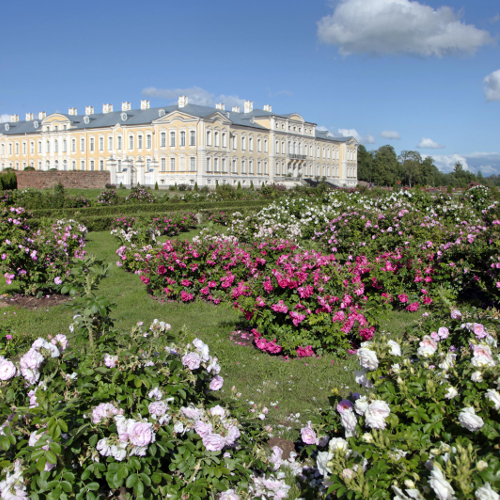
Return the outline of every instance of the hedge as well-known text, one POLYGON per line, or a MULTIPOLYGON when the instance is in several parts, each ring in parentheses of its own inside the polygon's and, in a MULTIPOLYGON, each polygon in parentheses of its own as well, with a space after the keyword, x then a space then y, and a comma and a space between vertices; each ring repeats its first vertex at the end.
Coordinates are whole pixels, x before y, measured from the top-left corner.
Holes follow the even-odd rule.
POLYGON ((44 217, 62 219, 76 218, 80 219, 90 217, 116 217, 122 215, 132 215, 170 212, 176 211, 199 212, 205 210, 226 210, 245 207, 250 208, 262 208, 270 203, 273 200, 244 201, 244 206, 242 200, 230 200, 232 201, 211 202, 176 203, 140 204, 109 206, 82 208, 52 209, 45 209, 29 210, 35 218, 40 218, 44 217))
MULTIPOLYGON (((80 217, 78 214, 73 216, 78 222, 85 225, 89 232, 110 230, 118 215, 106 216, 102 216, 80 217)), ((169 215, 173 212, 178 211, 185 211, 182 205, 177 205, 177 210, 171 210, 167 212, 155 213, 154 214, 145 212, 133 213, 127 213, 127 216, 131 217, 149 219, 156 217, 160 218, 169 215), (147 217, 144 215, 150 215, 147 217)), ((241 205, 223 209, 232 213, 237 212, 241 213, 243 217, 245 217, 256 211, 260 210, 261 206, 250 207, 241 205)), ((28 220, 31 228, 36 230, 44 222, 52 220, 48 218, 36 218, 28 220)), ((196 211, 201 214, 204 221, 207 221, 209 216, 222 210, 218 208, 219 209, 203 209, 196 211)))

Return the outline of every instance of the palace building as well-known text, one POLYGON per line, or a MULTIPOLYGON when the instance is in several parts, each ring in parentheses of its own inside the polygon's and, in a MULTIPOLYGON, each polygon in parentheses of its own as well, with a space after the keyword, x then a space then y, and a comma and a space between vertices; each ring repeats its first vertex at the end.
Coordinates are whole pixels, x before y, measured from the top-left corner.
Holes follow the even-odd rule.
POLYGON ((283 183, 288 185, 308 179, 315 180, 323 179, 338 186, 355 186, 357 182, 357 141, 352 137, 333 137, 329 132, 318 130, 316 124, 306 121, 299 113, 283 114, 273 113, 270 104, 255 110, 251 101, 245 101, 243 110, 235 106, 227 111, 222 103, 212 107, 189 104, 187 96, 180 96, 177 104, 158 108, 150 108, 148 100, 142 100, 140 109, 132 110, 129 102, 122 102, 121 111, 113 111, 113 104, 103 104, 102 113, 94 113, 94 106, 87 106, 84 114, 78 114, 77 108, 70 108, 67 114, 39 112, 37 117, 27 112, 25 121, 20 121, 18 115, 12 115, 9 123, 0 123, 0 169, 11 168, 19 171, 31 166, 38 170, 110 170, 112 184, 134 185, 167 185, 179 184, 215 186, 216 183, 249 186, 251 182, 257 187, 264 183, 283 183))

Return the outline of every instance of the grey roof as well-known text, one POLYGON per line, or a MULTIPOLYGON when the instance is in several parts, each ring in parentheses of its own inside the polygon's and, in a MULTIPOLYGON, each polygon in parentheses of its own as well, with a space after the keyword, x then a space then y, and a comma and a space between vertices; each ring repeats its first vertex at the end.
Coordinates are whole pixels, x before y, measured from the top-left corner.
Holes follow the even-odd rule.
MULTIPOLYGON (((102 128, 112 127, 117 124, 124 125, 140 125, 149 123, 160 118, 160 110, 164 110, 165 115, 177 111, 202 118, 206 118, 218 112, 227 117, 233 124, 263 130, 269 130, 255 122, 253 124, 251 118, 267 116, 277 116, 285 118, 295 113, 280 115, 272 112, 256 109, 248 113, 241 113, 213 108, 213 107, 189 104, 181 108, 176 104, 172 105, 141 110, 140 109, 125 111, 127 118, 124 122, 121 117, 123 111, 116 111, 108 113, 96 113, 88 116, 89 124, 85 123, 84 118, 88 115, 71 115, 64 113, 53 113, 65 116, 71 121, 73 126, 71 130, 102 128)), ((24 121, 0 123, 0 134, 6 135, 31 134, 41 132, 41 120, 30 121, 24 121), (39 124, 38 129, 34 127, 35 121, 39 124), (4 127, 8 124, 8 130, 4 127)), ((335 138, 327 136, 328 132, 316 132, 316 137, 325 140, 347 142, 352 137, 345 137, 335 138)))

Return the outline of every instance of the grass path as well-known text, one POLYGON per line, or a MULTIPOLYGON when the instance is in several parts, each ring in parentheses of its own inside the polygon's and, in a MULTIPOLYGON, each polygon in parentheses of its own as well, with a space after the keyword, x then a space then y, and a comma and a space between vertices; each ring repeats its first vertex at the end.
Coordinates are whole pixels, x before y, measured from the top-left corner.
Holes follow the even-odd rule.
MULTIPOLYGON (((217 356, 222 367, 221 376, 226 380, 220 395, 222 399, 228 397, 233 386, 242 394, 241 398, 269 408, 268 421, 274 424, 284 423, 290 414, 300 413, 302 423, 307 420, 306 410, 325 406, 332 389, 337 388, 345 395, 351 390, 357 390, 353 374, 358 362, 354 356, 332 363, 332 357, 314 358, 286 361, 262 353, 254 348, 237 345, 229 338, 230 333, 238 328, 241 316, 228 305, 216 306, 201 302, 187 304, 171 302, 160 303, 150 297, 137 276, 125 272, 116 266, 116 250, 118 245, 108 232, 93 232, 88 235, 87 251, 110 264, 109 278, 103 281, 99 291, 117 306, 113 310, 116 327, 127 330, 139 321, 149 324, 155 317, 172 325, 172 332, 177 332, 185 325, 192 339, 197 336, 209 345, 212 355, 217 356)), ((34 335, 66 333, 72 314, 69 307, 62 305, 50 309, 28 310, 6 308, 0 309, 0 316, 4 324, 9 324, 18 332, 29 332, 34 335)), ((411 322, 421 314, 394 313, 384 328, 399 336, 411 322)), ((192 237, 196 232, 186 235, 192 237)))

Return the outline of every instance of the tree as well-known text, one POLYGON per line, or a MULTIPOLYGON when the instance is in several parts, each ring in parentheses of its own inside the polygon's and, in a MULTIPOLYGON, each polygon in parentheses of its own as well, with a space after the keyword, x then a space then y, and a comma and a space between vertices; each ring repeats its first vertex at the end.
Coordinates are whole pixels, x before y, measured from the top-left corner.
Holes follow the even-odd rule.
POLYGON ((406 185, 412 187, 415 183, 424 184, 422 177, 421 167, 422 165, 422 159, 420 153, 413 151, 409 151, 403 150, 398 158, 401 165, 402 182, 406 185))
POLYGON ((400 165, 398 161, 396 153, 393 147, 389 145, 386 145, 379 148, 375 153, 373 163, 373 182, 378 185, 385 186, 392 186, 397 179, 400 165))
POLYGON ((358 149, 358 179, 363 181, 370 182, 372 181, 373 171, 373 152, 368 152, 364 145, 360 145, 358 149))

